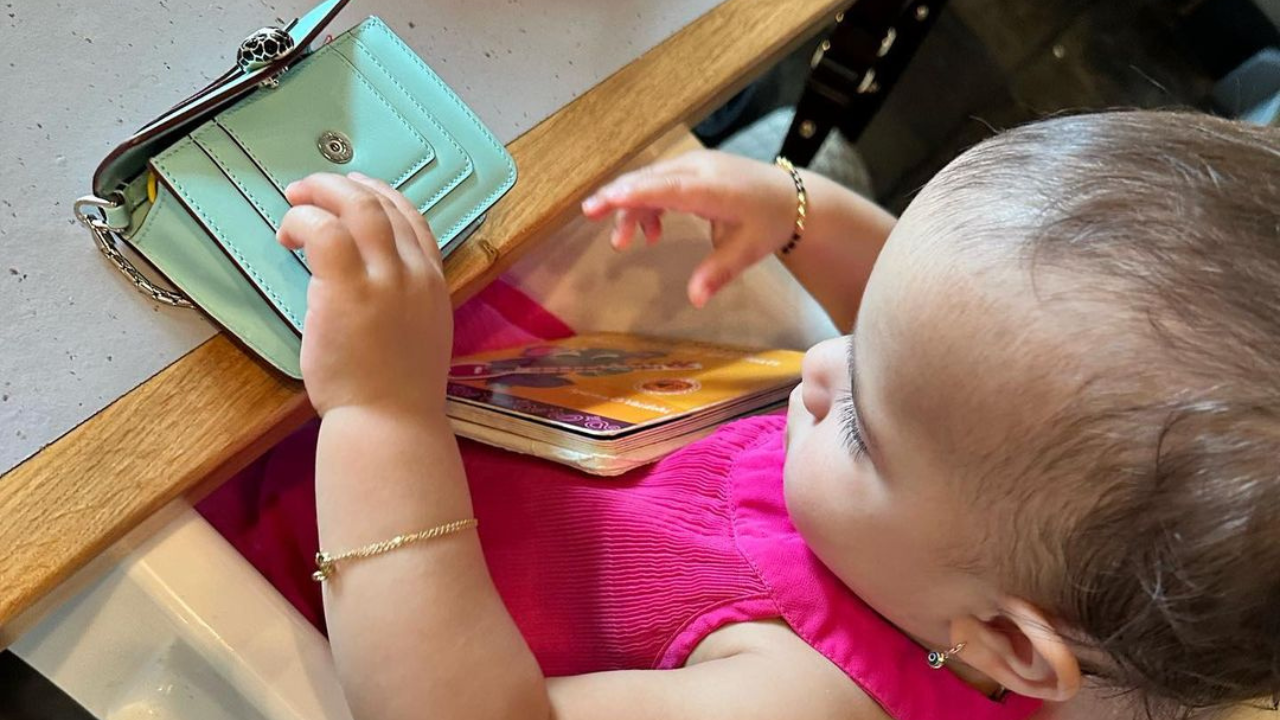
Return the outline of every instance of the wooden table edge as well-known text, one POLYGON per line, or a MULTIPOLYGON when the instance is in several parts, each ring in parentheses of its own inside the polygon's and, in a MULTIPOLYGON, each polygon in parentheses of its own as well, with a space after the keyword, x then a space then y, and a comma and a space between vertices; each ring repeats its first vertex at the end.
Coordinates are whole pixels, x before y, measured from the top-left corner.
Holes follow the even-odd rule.
MULTIPOLYGON (((4 628, 86 564, 175 498, 199 498, 312 416, 301 386, 272 372, 235 346, 224 334, 211 339, 0 477, 0 628, 4 628)), ((578 200, 668 130, 709 111, 740 88, 750 78, 830 20, 846 0, 726 0, 510 143, 521 174, 515 189, 493 210, 483 228, 447 261, 447 271, 455 305, 465 301, 509 266, 521 252, 547 236, 577 210, 578 200)))

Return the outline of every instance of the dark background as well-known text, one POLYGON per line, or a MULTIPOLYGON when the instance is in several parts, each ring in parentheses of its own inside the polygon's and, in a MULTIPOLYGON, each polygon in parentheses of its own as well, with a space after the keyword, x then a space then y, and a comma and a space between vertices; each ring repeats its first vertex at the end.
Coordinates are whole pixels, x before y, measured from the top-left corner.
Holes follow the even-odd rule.
MULTIPOLYGON (((917 189, 962 150, 1000 129, 1062 111, 1121 107, 1192 108, 1231 114, 1213 103, 1210 92, 1222 78, 1261 49, 1280 44, 1274 19, 1280 12, 1280 0, 951 0, 857 146, 868 168, 878 201, 899 212, 917 189)), ((699 136, 710 145, 774 107, 794 104, 802 89, 817 38, 786 59, 740 99, 732 123, 709 123, 698 128, 699 136)))

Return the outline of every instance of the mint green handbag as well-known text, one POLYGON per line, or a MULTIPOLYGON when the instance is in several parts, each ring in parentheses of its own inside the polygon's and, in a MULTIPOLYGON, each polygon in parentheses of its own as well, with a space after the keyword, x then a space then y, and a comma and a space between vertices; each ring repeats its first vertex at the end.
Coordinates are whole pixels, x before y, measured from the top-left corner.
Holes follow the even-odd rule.
POLYGON ((247 347, 290 377, 300 378, 299 355, 309 273, 304 255, 280 247, 274 236, 289 205, 282 194, 287 185, 314 172, 358 172, 383 179, 404 194, 425 215, 446 255, 481 224, 488 209, 513 186, 517 175, 512 157, 460 100, 379 18, 372 17, 313 51, 309 46, 347 0, 328 0, 283 29, 263 28, 240 45, 236 67, 131 136, 104 159, 92 178, 95 194, 77 200, 75 210, 105 255, 146 295, 173 306, 198 306, 247 347), (153 284, 120 250, 121 240, 149 262, 176 290, 153 284))

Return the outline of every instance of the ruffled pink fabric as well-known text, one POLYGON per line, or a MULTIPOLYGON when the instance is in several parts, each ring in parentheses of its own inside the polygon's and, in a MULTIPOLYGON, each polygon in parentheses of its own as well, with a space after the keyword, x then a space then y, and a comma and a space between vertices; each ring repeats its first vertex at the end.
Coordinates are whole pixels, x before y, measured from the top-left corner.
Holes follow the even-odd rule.
POLYGON ((949 672, 934 670, 925 663, 926 652, 858 598, 812 553, 786 513, 781 471, 785 455, 785 418, 774 416, 750 420, 753 427, 742 427, 762 438, 757 446, 737 458, 730 473, 737 545, 767 587, 784 620, 809 644, 842 669, 897 720, 934 720, 940 718, 983 718, 1011 720, 1031 716, 1041 703, 1013 694, 996 703, 949 672))
MULTIPOLYGON (((312 421, 278 444, 196 506, 198 511, 311 622, 324 631, 323 610, 315 583, 308 577, 318 542, 315 520, 314 465, 318 421, 312 421)), ((499 279, 456 311, 453 354, 457 356, 574 335, 573 330, 518 290, 499 279)))

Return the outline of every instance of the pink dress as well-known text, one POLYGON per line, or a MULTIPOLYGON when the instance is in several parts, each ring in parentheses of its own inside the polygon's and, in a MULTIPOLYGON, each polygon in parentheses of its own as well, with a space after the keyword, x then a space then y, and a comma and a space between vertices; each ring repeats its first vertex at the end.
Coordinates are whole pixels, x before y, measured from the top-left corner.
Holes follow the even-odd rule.
MULTIPOLYGON (((854 596, 809 550, 787 516, 782 488, 784 418, 775 415, 739 421, 649 467, 606 481, 557 465, 463 441, 462 448, 486 559, 499 592, 546 674, 554 676, 620 669, 680 668, 701 638, 729 623, 780 618, 898 720, 932 720, 943 717, 1010 720, 1030 716, 1039 704, 1013 694, 996 703, 947 672, 928 668, 926 652, 854 596)), ((322 626, 319 588, 307 578, 316 545, 313 472, 315 431, 310 425, 201 504, 200 510, 308 617, 322 626)), ((547 324, 530 334, 556 334, 559 329, 547 324)))

